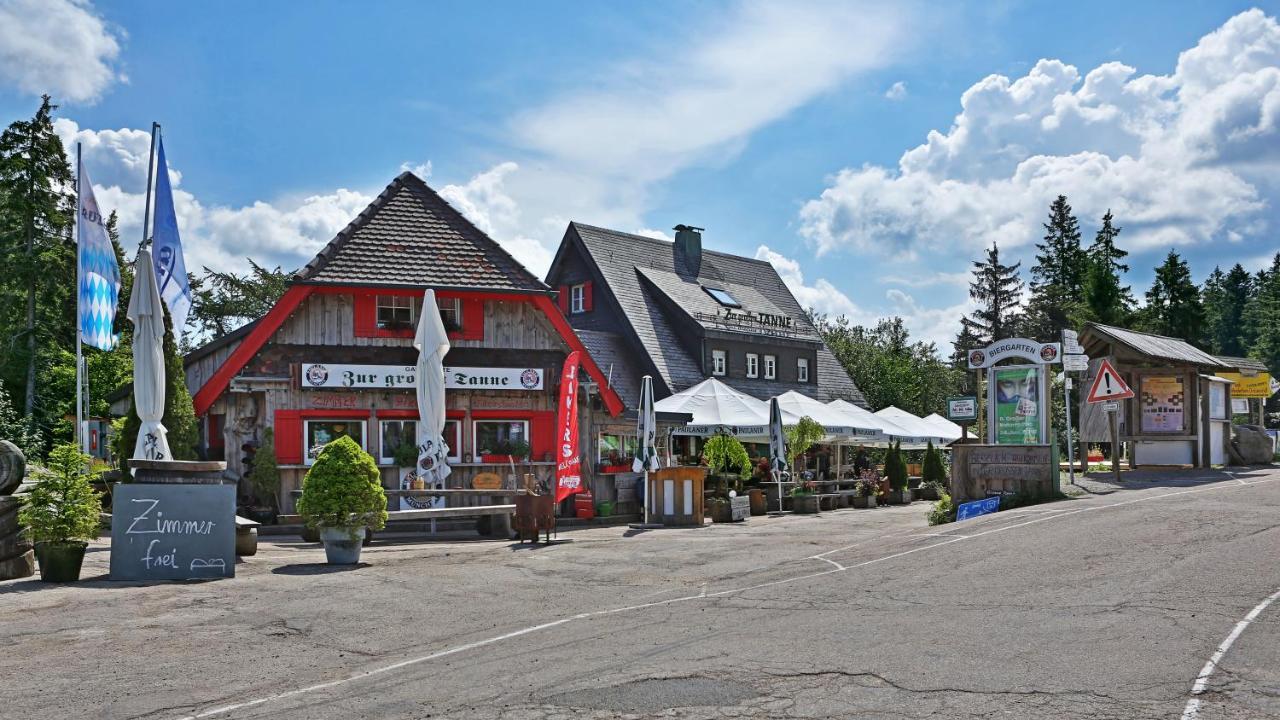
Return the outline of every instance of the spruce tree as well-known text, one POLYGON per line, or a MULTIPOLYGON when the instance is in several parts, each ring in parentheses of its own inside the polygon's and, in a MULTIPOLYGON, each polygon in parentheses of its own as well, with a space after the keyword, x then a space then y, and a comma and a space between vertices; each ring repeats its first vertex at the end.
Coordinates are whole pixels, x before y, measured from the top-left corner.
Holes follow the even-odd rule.
POLYGON ((1071 318, 1078 314, 1087 266, 1085 253, 1081 248, 1081 236, 1078 223, 1065 196, 1059 195, 1050 206, 1049 221, 1044 224, 1045 234, 1041 243, 1037 243, 1036 263, 1031 270, 1031 292, 1026 314, 1026 333, 1032 337, 1044 341, 1052 341, 1060 335, 1061 329, 1072 324, 1071 318))
MULTIPOLYGON (((1243 323, 1253 329, 1254 336, 1251 341, 1248 355, 1264 362, 1273 373, 1280 373, 1280 251, 1274 257, 1269 269, 1259 272, 1253 283, 1255 291, 1247 306, 1243 323)), ((1274 407, 1275 403, 1280 402, 1280 395, 1275 395, 1268 402, 1268 407, 1274 407)))
POLYGON ((982 347, 998 340, 1016 336, 1019 330, 1020 320, 1019 311, 1024 284, 1019 275, 1020 263, 1005 265, 1000 262, 998 246, 995 242, 987 252, 985 260, 973 262, 973 280, 970 284, 969 296, 978 304, 978 308, 968 316, 962 318, 962 331, 956 342, 976 342, 975 347, 982 347))
POLYGON ((1253 277, 1238 263, 1225 274, 1217 266, 1206 280, 1202 291, 1205 313, 1207 344, 1211 351, 1217 354, 1241 357, 1246 355, 1252 343, 1253 326, 1245 321, 1246 308, 1253 293, 1253 277))
POLYGON ((1146 294, 1147 304, 1143 311, 1143 325, 1146 330, 1157 334, 1178 338, 1197 345, 1203 344, 1205 313, 1199 289, 1192 280, 1188 264, 1172 249, 1163 264, 1156 268, 1153 284, 1146 294))
POLYGON ((7 332, 0 371, 16 394, 21 394, 23 415, 46 428, 62 414, 51 398, 47 408, 39 390, 50 386, 38 376, 38 369, 55 367, 75 341, 75 252, 70 233, 74 216, 73 174, 60 139, 54 131, 52 114, 56 107, 46 94, 33 119, 13 122, 0 136, 0 263, 5 271, 0 274, 0 328, 7 332))
POLYGON ((1077 320, 1087 320, 1112 325, 1125 325, 1130 318, 1136 303, 1130 287, 1121 284, 1121 275, 1129 271, 1129 266, 1122 261, 1129 253, 1117 247, 1114 241, 1123 228, 1113 226, 1113 214, 1108 209, 1092 244, 1086 252, 1086 269, 1082 288, 1083 306, 1077 320))

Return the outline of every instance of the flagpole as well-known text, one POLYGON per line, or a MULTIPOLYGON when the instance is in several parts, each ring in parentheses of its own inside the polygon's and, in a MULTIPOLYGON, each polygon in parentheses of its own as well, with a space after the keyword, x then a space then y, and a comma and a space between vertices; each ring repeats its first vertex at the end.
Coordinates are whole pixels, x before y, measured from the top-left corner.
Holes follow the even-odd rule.
POLYGON ((83 231, 81 214, 82 210, 81 199, 82 160, 81 143, 77 141, 76 148, 77 163, 76 168, 76 218, 75 223, 76 255, 76 279, 77 307, 75 332, 76 338, 76 421, 75 436, 82 453, 88 453, 88 439, 85 430, 84 405, 84 391, 85 375, 83 365, 82 340, 82 325, 80 304, 82 300, 82 259, 83 245, 81 236, 83 231))
POLYGON ((149 165, 144 210, 143 227, 143 235, 140 248, 145 245, 149 238, 150 230, 149 223, 151 212, 152 193, 155 170, 155 158, 156 140, 160 127, 159 123, 153 122, 151 135, 149 165))

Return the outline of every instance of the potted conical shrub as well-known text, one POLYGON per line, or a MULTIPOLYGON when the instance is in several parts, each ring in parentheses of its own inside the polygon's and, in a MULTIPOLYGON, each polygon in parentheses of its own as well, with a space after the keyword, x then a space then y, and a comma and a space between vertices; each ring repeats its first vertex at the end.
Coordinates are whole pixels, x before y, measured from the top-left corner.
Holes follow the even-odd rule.
POLYGON ((908 488, 908 477, 906 465, 901 453, 900 440, 888 452, 885 463, 885 470, 890 488, 887 501, 891 504, 909 504, 911 500, 911 492, 908 488))
POLYGON ((942 494, 947 493, 947 473, 941 457, 941 453, 930 441, 924 457, 922 472, 922 482, 918 491, 919 499, 936 501, 940 499, 942 494))
POLYGON ((28 495, 27 502, 20 511, 21 522, 30 528, 42 580, 49 582, 73 582, 79 579, 88 540, 96 538, 99 531, 101 507, 100 497, 90 484, 99 472, 90 469, 89 456, 82 454, 74 444, 64 444, 56 447, 50 452, 46 468, 28 495))
POLYGON ((305 476, 297 510, 308 526, 318 528, 328 564, 358 564, 366 527, 373 530, 383 529, 387 520, 386 495, 380 483, 380 474, 374 459, 349 437, 344 436, 326 445, 305 476))

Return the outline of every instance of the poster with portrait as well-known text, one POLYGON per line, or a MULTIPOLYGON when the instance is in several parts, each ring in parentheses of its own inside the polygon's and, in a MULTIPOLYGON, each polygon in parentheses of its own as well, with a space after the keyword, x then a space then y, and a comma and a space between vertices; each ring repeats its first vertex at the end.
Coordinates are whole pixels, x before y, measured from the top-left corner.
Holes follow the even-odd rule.
POLYGON ((1184 431, 1184 399, 1183 378, 1179 376, 1146 376, 1141 380, 1141 428, 1142 432, 1167 433, 1177 433, 1184 431))
POLYGON ((993 370, 995 396, 994 401, 995 435, 997 444, 1037 444, 1041 442, 1042 409, 1040 399, 1040 368, 1036 366, 1000 367, 993 370))

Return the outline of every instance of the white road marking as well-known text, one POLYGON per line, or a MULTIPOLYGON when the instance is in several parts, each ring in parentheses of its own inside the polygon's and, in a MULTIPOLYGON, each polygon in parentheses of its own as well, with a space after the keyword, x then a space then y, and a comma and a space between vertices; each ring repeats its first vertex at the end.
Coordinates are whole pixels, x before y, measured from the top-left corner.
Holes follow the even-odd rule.
POLYGON ((1200 695, 1204 693, 1210 678, 1217 668, 1218 664, 1243 632, 1267 607, 1280 598, 1280 590, 1265 599, 1255 607, 1239 622, 1234 627, 1202 669, 1198 675, 1191 691, 1191 697, 1186 704, 1181 720, 1196 720, 1201 704, 1200 695))
MULTIPOLYGON (((848 566, 828 561, 837 566, 831 569, 753 585, 710 593, 705 592, 646 603, 581 613, 387 665, 354 673, 349 676, 239 703, 224 705, 183 717, 178 720, 197 720, 258 706, 274 701, 315 692, 494 644, 576 621, 708 598, 751 591, 845 572, 951 544, 1082 513, 1190 494, 1240 487, 1216 482, 1209 486, 1142 497, 1120 502, 1086 507, 1033 519, 963 536, 949 536, 945 541, 922 546, 848 566)), ((888 538, 872 538, 806 558, 826 560, 825 556, 874 541, 882 541, 888 538)), ((1244 483, 1248 486, 1272 482, 1280 478, 1270 478, 1244 483)))
POLYGON ((817 560, 829 563, 838 569, 843 570, 846 568, 844 566, 837 562, 828 558, 815 555, 807 559, 817 560))

